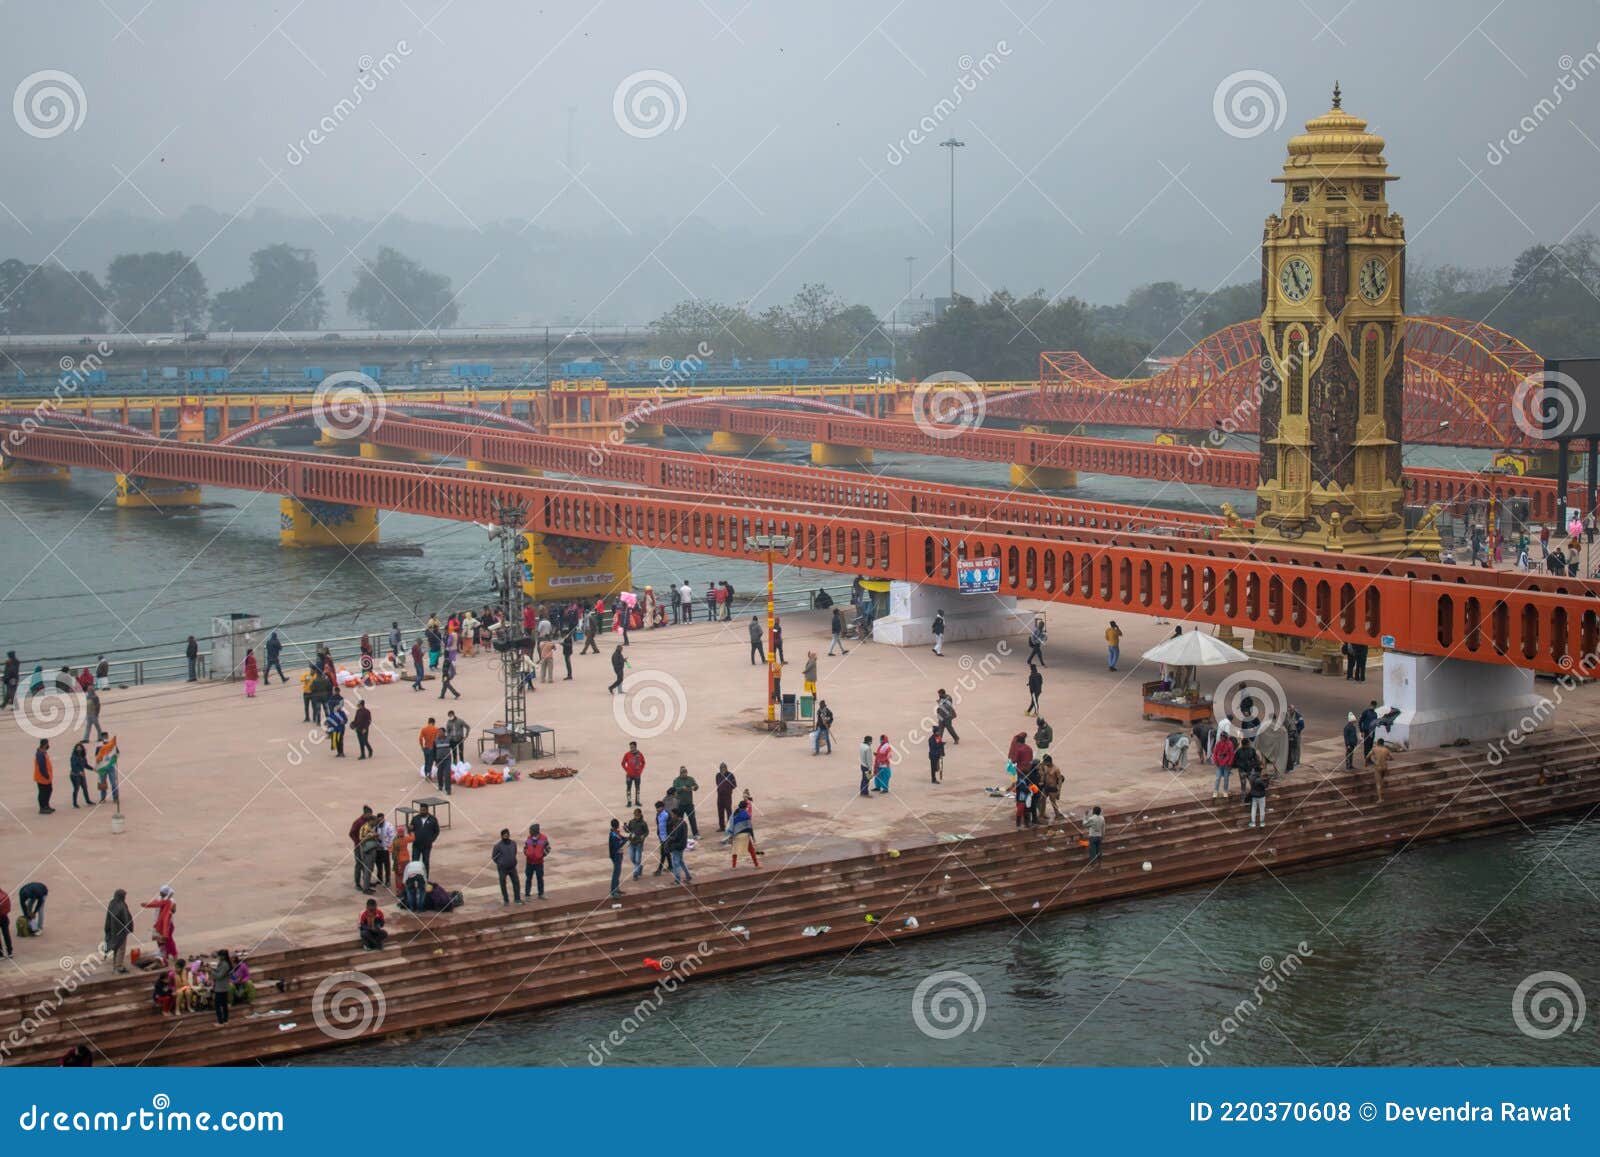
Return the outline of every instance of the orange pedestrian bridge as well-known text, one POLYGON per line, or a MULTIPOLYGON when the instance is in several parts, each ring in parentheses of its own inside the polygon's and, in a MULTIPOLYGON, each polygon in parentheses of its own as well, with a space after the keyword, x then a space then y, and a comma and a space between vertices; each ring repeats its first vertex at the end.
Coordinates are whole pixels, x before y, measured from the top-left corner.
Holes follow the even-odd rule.
MULTIPOLYGON (((289 495, 297 503, 400 512, 489 524, 513 507, 530 534, 757 561, 765 557, 752 536, 790 536, 789 565, 885 580, 920 590, 954 589, 961 559, 998 559, 1000 594, 1080 605, 1118 614, 1161 614, 1190 621, 1304 639, 1366 644, 1427 666, 1385 663, 1385 698, 1491 693, 1520 710, 1532 683, 1506 681, 1535 671, 1591 673, 1600 649, 1600 584, 1552 576, 1491 572, 1410 559, 1393 560, 1054 521, 1030 521, 1026 508, 914 509, 894 483, 856 478, 872 494, 864 507, 838 491, 785 489, 781 473, 708 460, 697 478, 677 456, 649 465, 656 452, 628 447, 615 469, 639 472, 629 483, 529 476, 512 470, 572 468, 573 447, 554 447, 549 458, 512 463, 509 471, 476 470, 228 445, 184 443, 128 433, 0 423, 0 443, 9 459, 46 468, 79 468, 166 482, 289 495), (1389 688, 1391 674, 1405 675, 1410 690, 1389 688)), ((448 435, 480 439, 464 448, 483 455, 512 456, 515 437, 451 430, 448 435)), ((588 444, 580 452, 604 458, 618 448, 588 444)))

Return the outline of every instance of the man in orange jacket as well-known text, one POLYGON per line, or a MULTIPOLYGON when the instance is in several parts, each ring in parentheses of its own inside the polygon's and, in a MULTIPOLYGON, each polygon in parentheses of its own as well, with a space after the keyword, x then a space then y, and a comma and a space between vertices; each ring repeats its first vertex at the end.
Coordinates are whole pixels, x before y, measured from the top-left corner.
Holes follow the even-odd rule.
POLYGON ((50 804, 53 788, 53 767, 49 751, 49 739, 40 739, 34 758, 33 779, 36 785, 39 815, 53 814, 55 810, 50 804))
POLYGON ((422 774, 424 778, 431 778, 433 773, 433 765, 436 741, 440 732, 433 717, 429 717, 425 726, 419 730, 419 743, 422 754, 422 774))

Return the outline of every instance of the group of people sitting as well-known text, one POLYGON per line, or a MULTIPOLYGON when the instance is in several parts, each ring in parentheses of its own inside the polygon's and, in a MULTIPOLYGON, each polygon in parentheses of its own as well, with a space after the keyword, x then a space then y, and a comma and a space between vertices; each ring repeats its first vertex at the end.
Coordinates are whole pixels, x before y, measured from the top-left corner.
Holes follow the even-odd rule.
POLYGON ((252 1002, 257 992, 244 951, 234 953, 222 948, 213 958, 201 957, 163 961, 152 991, 153 1008, 159 1014, 184 1014, 209 1008, 213 1010, 218 1024, 227 1024, 232 1004, 252 1002))

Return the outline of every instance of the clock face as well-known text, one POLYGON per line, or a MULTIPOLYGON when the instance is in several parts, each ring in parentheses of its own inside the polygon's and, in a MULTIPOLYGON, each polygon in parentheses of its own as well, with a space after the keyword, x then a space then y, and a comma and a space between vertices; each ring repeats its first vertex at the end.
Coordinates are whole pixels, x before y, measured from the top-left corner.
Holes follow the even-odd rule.
POLYGON ((1280 287, 1285 298, 1292 302, 1301 302, 1309 295, 1313 282, 1313 272, 1307 261, 1300 257, 1292 257, 1283 264, 1280 273, 1280 287))
POLYGON ((1387 264, 1382 258, 1374 257, 1369 259, 1362 265, 1358 277, 1358 284, 1361 295, 1369 302, 1377 302, 1385 296, 1389 283, 1389 273, 1387 264))

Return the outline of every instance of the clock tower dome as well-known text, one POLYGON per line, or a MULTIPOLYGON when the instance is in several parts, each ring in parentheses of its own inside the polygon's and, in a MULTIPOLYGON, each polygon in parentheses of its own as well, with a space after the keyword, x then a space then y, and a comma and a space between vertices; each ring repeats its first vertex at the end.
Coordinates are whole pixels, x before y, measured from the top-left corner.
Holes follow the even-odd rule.
POLYGON ((1367 131, 1367 122, 1343 110, 1339 88, 1335 84, 1331 109, 1290 140, 1283 174, 1273 180, 1283 186, 1282 208, 1266 219, 1261 252, 1261 448, 1255 540, 1388 556, 1439 551, 1436 537, 1407 535, 1402 472, 1402 398, 1405 330, 1404 219, 1389 210, 1386 187, 1393 180, 1383 155, 1384 139, 1367 131))

